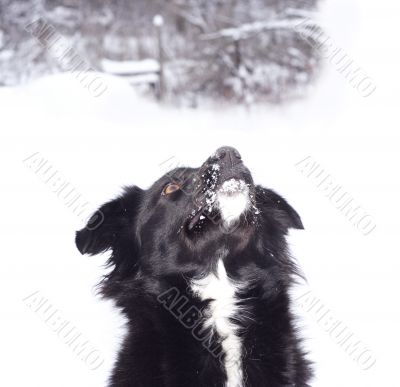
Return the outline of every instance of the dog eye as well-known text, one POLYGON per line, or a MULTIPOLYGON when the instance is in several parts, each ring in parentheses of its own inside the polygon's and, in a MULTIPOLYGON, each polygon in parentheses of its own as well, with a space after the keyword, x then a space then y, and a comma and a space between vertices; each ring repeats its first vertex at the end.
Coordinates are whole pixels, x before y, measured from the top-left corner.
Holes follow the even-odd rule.
POLYGON ((168 183, 164 188, 162 192, 162 195, 168 195, 181 189, 181 187, 176 183, 168 183))

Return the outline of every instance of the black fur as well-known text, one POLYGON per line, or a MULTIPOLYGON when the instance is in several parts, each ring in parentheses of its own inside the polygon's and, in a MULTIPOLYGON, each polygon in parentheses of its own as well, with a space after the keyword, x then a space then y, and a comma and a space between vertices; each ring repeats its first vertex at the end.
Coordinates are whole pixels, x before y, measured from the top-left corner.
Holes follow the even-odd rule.
POLYGON ((201 277, 215 270, 217 260, 225 250, 224 264, 229 277, 247 285, 238 295, 240 305, 244 307, 245 314, 235 319, 243 346, 244 387, 307 387, 311 376, 311 368, 302 351, 290 311, 288 291, 297 274, 296 267, 289 255, 285 238, 289 228, 303 228, 299 215, 283 198, 271 190, 254 185, 250 173, 240 160, 226 165, 222 163, 217 152, 199 168, 175 169, 158 180, 147 191, 136 187, 127 187, 121 196, 103 205, 100 210, 105 220, 95 228, 87 227, 76 233, 76 244, 82 254, 95 254, 111 250, 109 265, 113 268, 101 283, 101 291, 105 297, 114 299, 129 320, 128 331, 108 386, 124 387, 225 387, 226 373, 221 361, 225 356, 221 348, 221 338, 214 332, 201 329, 204 311, 208 303, 199 299, 188 287, 192 279, 201 277), (221 226, 220 214, 208 205, 210 196, 225 181, 231 177, 241 178, 249 185, 253 208, 241 216, 240 223, 228 231, 221 226), (167 195, 162 194, 164 187, 172 181, 179 184, 181 189, 167 195), (191 318, 182 318, 190 308, 191 318), (219 164, 219 172, 212 167, 219 164))

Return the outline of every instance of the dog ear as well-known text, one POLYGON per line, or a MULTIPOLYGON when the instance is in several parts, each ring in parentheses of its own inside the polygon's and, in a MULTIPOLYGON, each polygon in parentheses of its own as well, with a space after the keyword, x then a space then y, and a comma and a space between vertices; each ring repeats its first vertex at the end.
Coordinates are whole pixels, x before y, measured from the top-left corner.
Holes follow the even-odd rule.
POLYGON ((95 255, 108 250, 114 248, 117 242, 133 224, 139 207, 142 190, 137 187, 132 187, 125 190, 123 195, 105 204, 91 216, 85 228, 76 232, 76 237, 75 242, 77 247, 81 254, 95 255))
POLYGON ((267 213, 272 211, 275 218, 287 229, 291 228, 298 229, 304 229, 303 224, 299 215, 293 207, 282 197, 272 190, 257 186, 256 191, 257 205, 261 206, 260 210, 263 212, 263 208, 267 213))

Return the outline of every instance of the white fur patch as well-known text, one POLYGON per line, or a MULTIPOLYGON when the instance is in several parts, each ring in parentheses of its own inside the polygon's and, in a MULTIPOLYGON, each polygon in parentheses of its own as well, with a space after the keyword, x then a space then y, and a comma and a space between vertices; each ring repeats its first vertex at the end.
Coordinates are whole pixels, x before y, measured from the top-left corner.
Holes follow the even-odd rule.
POLYGON ((238 220, 241 215, 248 209, 250 204, 249 189, 243 180, 230 179, 230 180, 224 182, 219 190, 218 190, 216 198, 216 204, 221 214, 224 224, 229 227, 238 220))
POLYGON ((230 320, 238 311, 236 295, 239 285, 234 283, 228 276, 222 258, 218 262, 217 274, 213 273, 202 279, 192 282, 192 291, 198 295, 203 300, 211 299, 209 310, 209 318, 205 321, 205 326, 214 329, 222 340, 221 344, 225 355, 224 364, 227 376, 226 387, 243 387, 242 356, 242 344, 240 339, 236 333, 237 328, 230 320))

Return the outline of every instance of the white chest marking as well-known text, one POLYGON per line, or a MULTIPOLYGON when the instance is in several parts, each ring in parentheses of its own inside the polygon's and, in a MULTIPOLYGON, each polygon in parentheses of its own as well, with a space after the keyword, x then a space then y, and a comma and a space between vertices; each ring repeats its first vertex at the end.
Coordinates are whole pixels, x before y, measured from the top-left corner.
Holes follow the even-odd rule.
POLYGON ((230 319, 239 311, 239 307, 237 306, 235 297, 238 287, 227 275, 223 261, 220 259, 218 262, 217 274, 213 273, 202 279, 193 282, 191 286, 193 292, 197 294, 202 300, 212 299, 209 308, 209 316, 205 323, 205 326, 214 329, 222 340, 221 345, 225 355, 224 360, 224 366, 226 371, 227 377, 226 387, 243 387, 242 352, 242 344, 240 339, 237 335, 237 329, 230 319))

